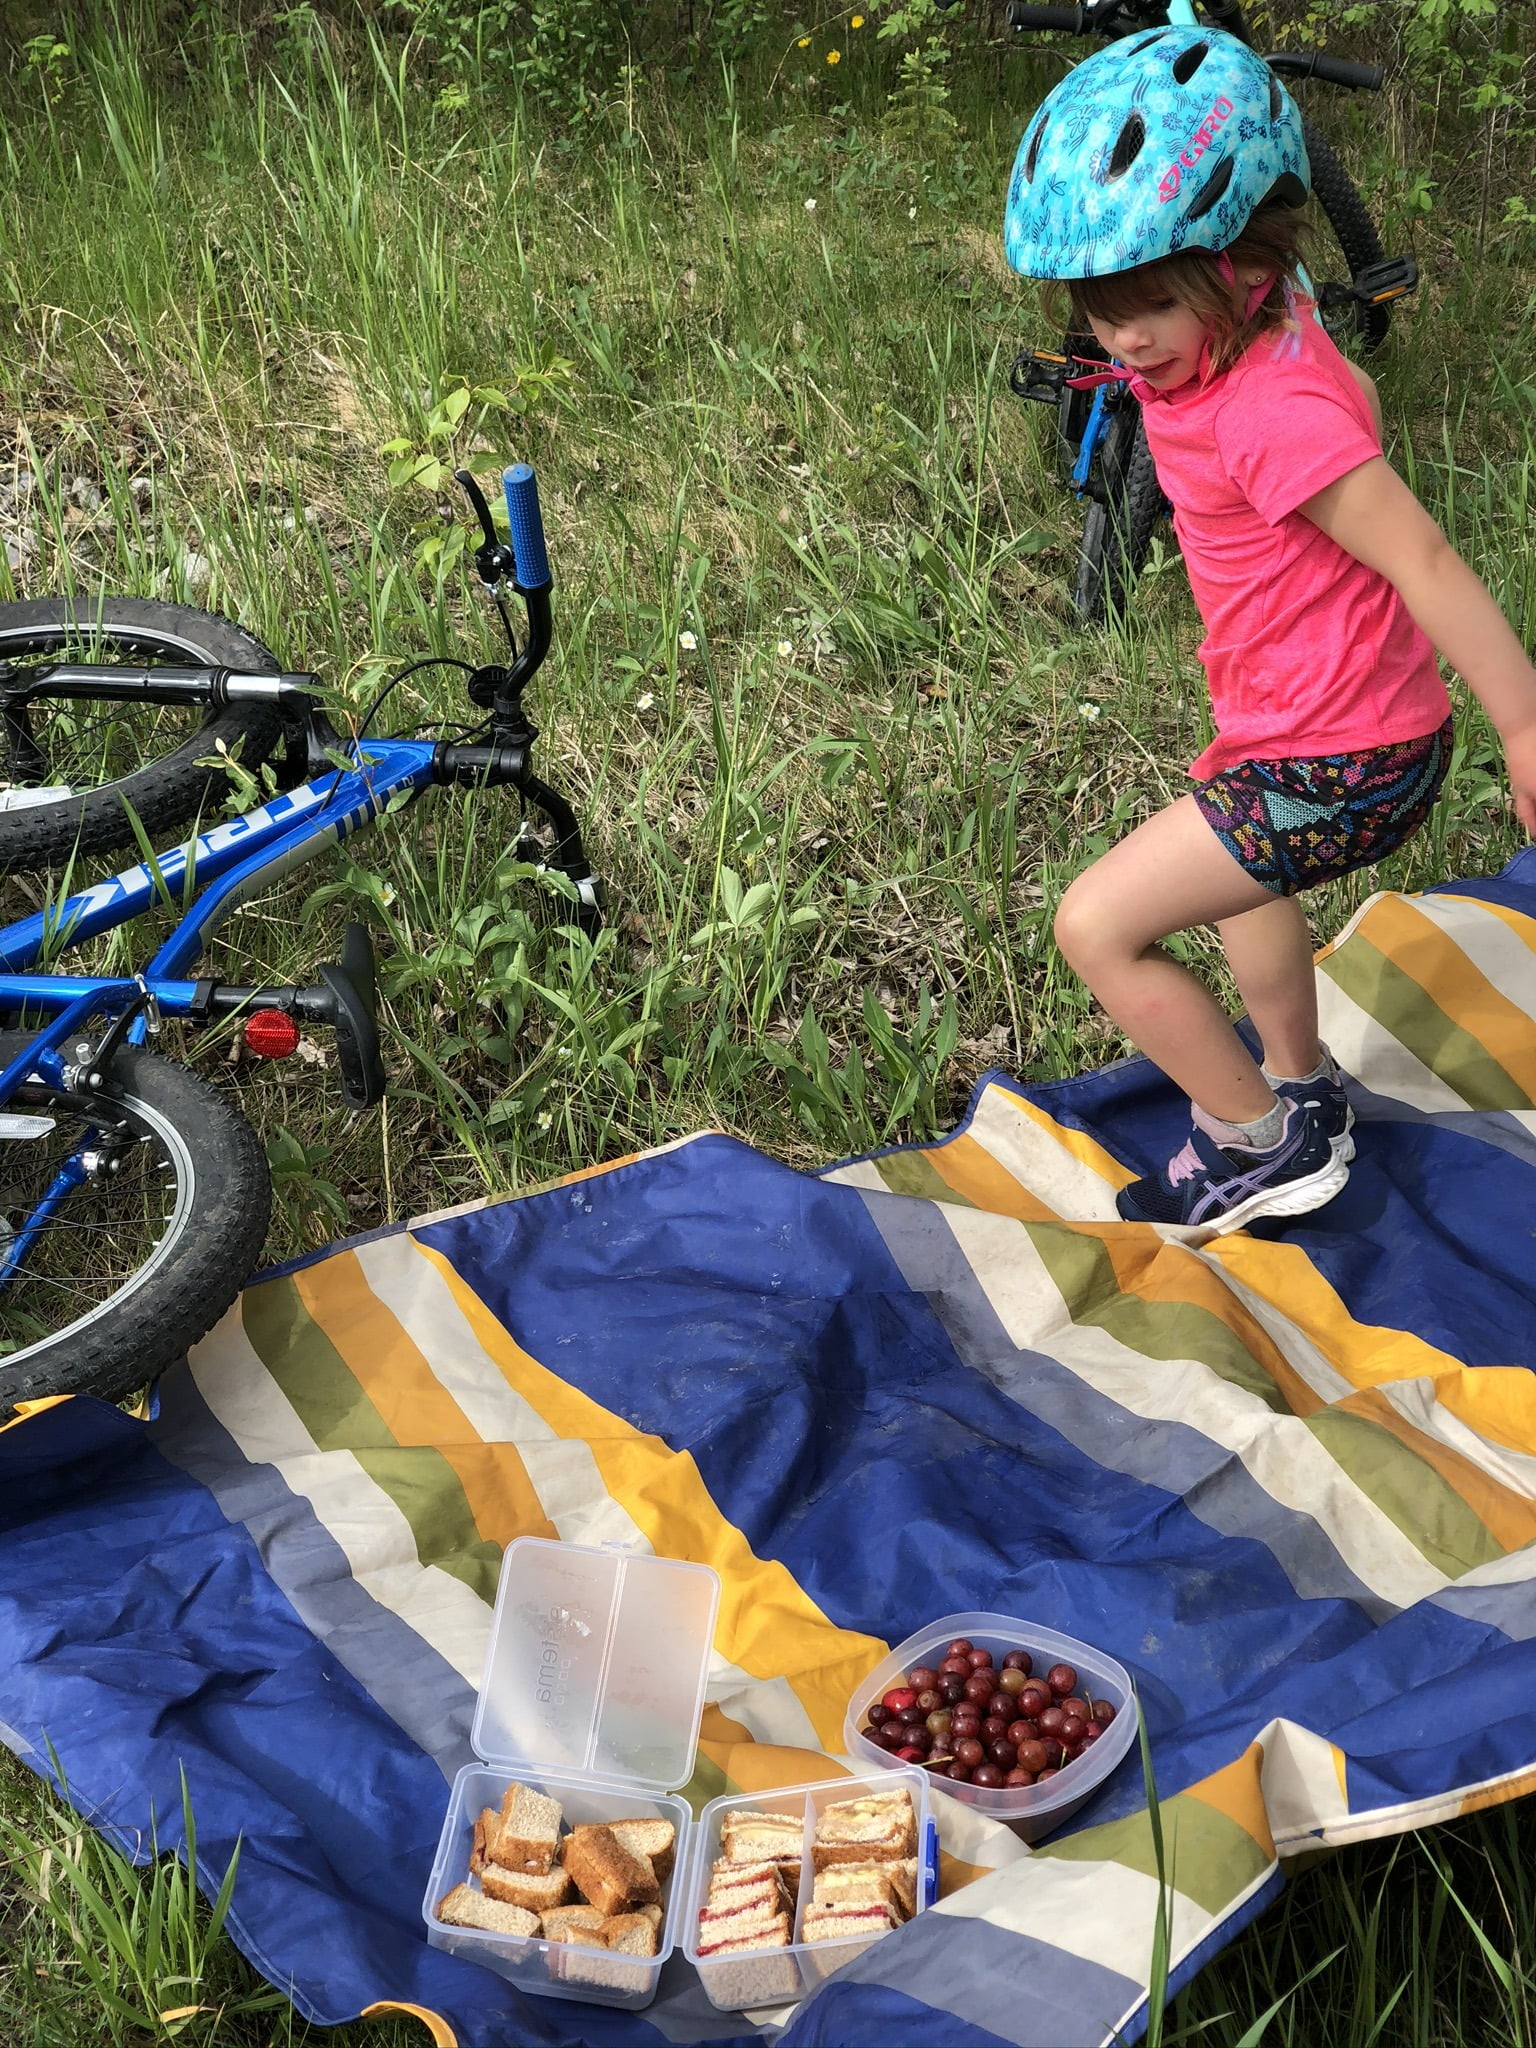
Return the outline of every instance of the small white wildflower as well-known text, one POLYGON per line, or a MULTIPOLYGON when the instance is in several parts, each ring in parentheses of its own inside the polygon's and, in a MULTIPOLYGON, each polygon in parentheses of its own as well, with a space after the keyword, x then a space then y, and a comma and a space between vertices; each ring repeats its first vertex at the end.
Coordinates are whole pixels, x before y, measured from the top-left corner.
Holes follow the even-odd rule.
POLYGON ((781 639, 777 644, 777 653, 780 658, 787 659, 794 653, 793 643, 787 639, 781 639))
POLYGON ((379 901, 382 907, 388 908, 393 906, 397 900, 397 893, 393 885, 387 882, 381 885, 379 892, 379 901))
POLYGON ((552 1119, 550 1113, 546 1112, 540 1114, 536 1120, 536 1128, 541 1132, 547 1131, 551 1127, 552 1119))
POLYGON ((1097 702, 1085 701, 1077 705, 1078 715, 1084 720, 1090 722, 1096 721, 1100 718, 1102 707, 1097 702))
POLYGON ((909 220, 915 220, 917 217, 917 209, 916 205, 911 205, 908 210, 908 214, 909 220))
POLYGON ((804 209, 809 213, 813 213, 817 207, 817 203, 816 198, 812 197, 806 199, 804 203, 804 209))
POLYGON ((685 651, 694 651, 697 647, 697 637, 690 631, 682 631, 679 636, 679 647, 685 651))
POLYGON ((654 694, 650 692, 644 692, 636 701, 636 711, 645 712, 652 708, 655 702, 654 694))
POLYGON ((808 548, 810 536, 806 533, 802 533, 797 536, 796 545, 801 548, 808 548))

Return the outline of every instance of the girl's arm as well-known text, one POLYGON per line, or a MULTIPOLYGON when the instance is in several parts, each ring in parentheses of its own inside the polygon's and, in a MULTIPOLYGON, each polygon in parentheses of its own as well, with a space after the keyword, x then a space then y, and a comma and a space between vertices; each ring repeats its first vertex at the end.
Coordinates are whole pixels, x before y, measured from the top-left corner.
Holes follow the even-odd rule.
POLYGON ((1527 830, 1536 835, 1536 674, 1519 641, 1483 583, 1452 548, 1437 524, 1382 456, 1361 464, 1298 509, 1349 553, 1384 576, 1397 589, 1415 622, 1475 693, 1503 740, 1516 811, 1527 830))

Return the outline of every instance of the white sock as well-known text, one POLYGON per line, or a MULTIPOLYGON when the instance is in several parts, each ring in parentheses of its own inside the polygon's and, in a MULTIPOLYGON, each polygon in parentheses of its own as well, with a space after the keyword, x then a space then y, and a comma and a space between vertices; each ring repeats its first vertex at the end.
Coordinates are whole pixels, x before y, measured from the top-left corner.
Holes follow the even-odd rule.
POLYGON ((1193 1119, 1196 1125, 1219 1146, 1263 1151, 1272 1149, 1281 1142, 1287 1119, 1288 1105, 1277 1099, 1270 1110, 1259 1118, 1248 1122, 1235 1122, 1219 1119, 1202 1110, 1198 1105, 1193 1105, 1193 1119))
POLYGON ((1266 1066, 1261 1068, 1265 1080, 1273 1087, 1278 1081, 1293 1085, 1307 1084, 1330 1078, 1331 1061, 1326 1051, 1316 1066, 1305 1075, 1293 1076, 1275 1073, 1266 1066))

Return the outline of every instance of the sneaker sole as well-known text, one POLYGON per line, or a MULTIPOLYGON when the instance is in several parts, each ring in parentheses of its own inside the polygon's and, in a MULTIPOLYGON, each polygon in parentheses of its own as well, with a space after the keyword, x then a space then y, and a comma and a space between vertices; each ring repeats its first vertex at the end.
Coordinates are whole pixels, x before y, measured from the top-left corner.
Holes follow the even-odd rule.
MULTIPOLYGON (((1300 1180, 1256 1194, 1233 1210, 1201 1227, 1218 1236, 1241 1230, 1251 1222, 1271 1217, 1291 1217, 1311 1212, 1332 1200, 1347 1183, 1350 1170, 1348 1158, 1335 1151, 1327 1166, 1300 1180)), ((1352 1156, 1353 1142, 1346 1132, 1346 1139, 1334 1143, 1349 1143, 1352 1156)))

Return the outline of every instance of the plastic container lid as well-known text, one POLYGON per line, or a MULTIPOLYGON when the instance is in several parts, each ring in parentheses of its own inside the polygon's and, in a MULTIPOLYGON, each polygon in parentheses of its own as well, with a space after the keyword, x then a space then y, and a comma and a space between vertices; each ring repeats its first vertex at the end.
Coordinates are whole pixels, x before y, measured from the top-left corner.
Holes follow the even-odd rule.
POLYGON ((509 1545, 504 1555, 484 1676, 471 1733, 472 1748, 483 1761, 514 1774, 547 1771, 666 1793, 687 1782, 693 1772, 721 1583, 711 1568, 613 1549, 592 1549, 526 1536, 509 1545))

